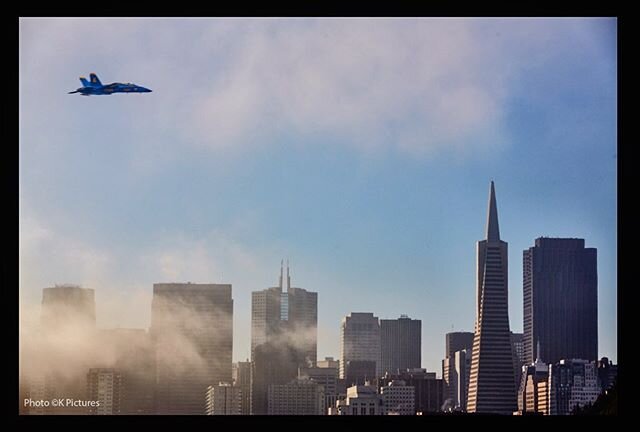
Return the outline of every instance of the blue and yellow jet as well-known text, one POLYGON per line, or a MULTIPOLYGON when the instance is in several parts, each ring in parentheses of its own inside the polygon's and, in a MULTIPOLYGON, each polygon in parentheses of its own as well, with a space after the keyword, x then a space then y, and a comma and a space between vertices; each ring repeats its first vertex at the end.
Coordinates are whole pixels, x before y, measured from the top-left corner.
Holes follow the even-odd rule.
POLYGON ((114 83, 103 85, 95 73, 91 73, 89 82, 85 77, 80 77, 83 87, 77 89, 76 91, 68 92, 68 94, 79 93, 84 96, 97 95, 109 95, 115 93, 147 93, 153 91, 149 89, 130 83, 122 84, 124 83, 114 83))

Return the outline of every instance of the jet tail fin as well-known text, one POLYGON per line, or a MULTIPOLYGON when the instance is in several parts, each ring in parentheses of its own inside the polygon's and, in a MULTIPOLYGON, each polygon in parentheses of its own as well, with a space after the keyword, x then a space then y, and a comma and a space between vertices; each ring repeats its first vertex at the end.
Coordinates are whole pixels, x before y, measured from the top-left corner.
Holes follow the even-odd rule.
POLYGON ((95 73, 91 73, 90 76, 90 81, 92 86, 102 86, 102 84, 101 82, 95 73))
POLYGON ((88 87, 92 86, 90 82, 84 77, 81 77, 79 78, 83 86, 84 87, 88 87))

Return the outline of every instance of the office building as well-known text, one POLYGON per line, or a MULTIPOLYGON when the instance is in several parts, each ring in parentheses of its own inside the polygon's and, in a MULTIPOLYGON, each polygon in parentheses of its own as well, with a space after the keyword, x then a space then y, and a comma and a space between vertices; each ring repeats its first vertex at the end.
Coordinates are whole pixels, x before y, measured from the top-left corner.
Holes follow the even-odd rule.
MULTIPOLYGON (((474 333, 472 332, 450 332, 445 335, 445 357, 442 362, 442 375, 444 382, 445 400, 448 406, 453 409, 460 406, 460 397, 458 393, 459 387, 457 378, 458 374, 455 365, 455 353, 461 351, 468 351, 467 356, 470 362, 474 333)), ((468 376, 465 385, 468 390, 468 376)))
POLYGON ((160 283, 154 285, 150 334, 154 345, 157 364, 156 371, 156 414, 205 414, 205 397, 207 389, 213 383, 230 382, 232 371, 232 333, 233 311, 232 288, 230 284, 160 283))
MULTIPOLYGON (((340 370, 340 378, 347 378, 347 363, 355 361, 364 361, 375 362, 376 365, 374 370, 376 377, 380 372, 381 368, 380 357, 380 326, 378 318, 372 313, 359 313, 353 312, 348 316, 343 318, 341 328, 341 347, 340 370)), ((352 367, 355 367, 355 363, 351 363, 352 367)))
POLYGON ((248 361, 234 363, 232 372, 233 384, 235 387, 240 389, 241 393, 241 405, 240 414, 245 415, 249 415, 252 413, 251 406, 252 373, 252 362, 248 361))
POLYGON ((386 372, 395 373, 401 370, 417 368, 421 368, 421 320, 412 319, 405 315, 401 315, 399 319, 380 319, 381 375, 386 372))
POLYGON ((205 414, 210 415, 240 415, 242 407, 242 392, 240 388, 227 383, 220 383, 217 385, 207 387, 205 399, 205 414))
POLYGON ((467 405, 467 411, 474 413, 492 413, 510 415, 517 409, 516 388, 514 376, 513 357, 508 311, 508 262, 507 243, 500 239, 497 208, 494 184, 492 180, 490 190, 487 222, 486 239, 477 243, 477 274, 476 319, 467 405))
POLYGON ((117 369, 111 368, 91 368, 87 375, 87 400, 96 402, 95 406, 90 405, 86 408, 89 414, 98 415, 115 415, 122 414, 121 411, 122 378, 120 373, 117 369))
POLYGON ((367 385, 360 385, 347 388, 346 398, 336 402, 336 406, 330 410, 330 415, 382 415, 384 407, 381 396, 378 394, 375 386, 367 385))
POLYGON ((380 387, 380 395, 383 406, 383 415, 415 415, 415 389, 413 386, 407 385, 405 381, 399 380, 391 380, 385 385, 380 387))
POLYGON ((268 389, 270 385, 284 385, 297 378, 298 367, 312 367, 317 359, 317 293, 298 288, 292 287, 288 263, 287 264, 286 291, 283 291, 283 263, 281 263, 279 283, 277 287, 272 287, 262 291, 252 292, 252 359, 253 367, 252 394, 252 410, 254 414, 267 414, 268 406, 268 389))
POLYGON ((339 372, 340 364, 339 360, 336 360, 335 361, 333 357, 325 357, 325 359, 323 360, 319 360, 316 362, 316 366, 320 368, 336 368, 339 372))
POLYGON ((282 385, 270 385, 268 391, 268 415, 327 415, 324 410, 325 402, 324 390, 323 386, 314 381, 307 378, 298 378, 289 383, 282 385))
POLYGON ((597 361, 598 343, 597 318, 597 250, 593 248, 585 248, 585 239, 563 238, 546 238, 542 237, 535 240, 535 245, 523 253, 524 350, 526 363, 533 363, 537 341, 541 343, 541 359, 547 363, 555 363, 562 359, 578 358, 597 361))
POLYGON ((379 383, 381 387, 386 386, 393 381, 401 381, 414 388, 414 407, 416 413, 425 414, 440 412, 445 401, 444 389, 444 383, 443 379, 436 378, 436 372, 428 372, 422 368, 418 368, 402 371, 397 374, 386 374, 380 378, 379 383))
POLYGON ((601 388, 598 377, 597 361, 591 361, 579 359, 575 359, 567 360, 563 359, 558 362, 549 366, 549 397, 547 405, 549 414, 554 415, 566 415, 570 414, 578 407, 583 407, 588 404, 593 404, 597 399, 601 392, 601 388))
MULTIPOLYGON (((339 397, 338 380, 339 371, 337 367, 314 367, 312 368, 300 368, 299 370, 298 377, 302 379, 308 379, 322 386, 324 390, 324 399, 322 409, 323 416, 327 414, 329 408, 334 406, 339 397)), ((336 362, 332 363, 337 366, 336 362)))

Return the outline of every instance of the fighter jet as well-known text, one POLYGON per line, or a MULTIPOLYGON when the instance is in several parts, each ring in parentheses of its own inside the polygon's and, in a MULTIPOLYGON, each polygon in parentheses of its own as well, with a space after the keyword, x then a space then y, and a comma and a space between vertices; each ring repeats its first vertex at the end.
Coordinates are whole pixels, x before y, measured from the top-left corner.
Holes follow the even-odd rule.
POLYGON ((85 77, 80 77, 80 80, 83 86, 74 91, 68 92, 68 94, 79 93, 84 96, 97 95, 110 95, 114 93, 144 93, 151 92, 152 90, 130 83, 122 84, 124 83, 114 83, 103 85, 95 73, 90 73, 90 81, 87 81, 85 77))

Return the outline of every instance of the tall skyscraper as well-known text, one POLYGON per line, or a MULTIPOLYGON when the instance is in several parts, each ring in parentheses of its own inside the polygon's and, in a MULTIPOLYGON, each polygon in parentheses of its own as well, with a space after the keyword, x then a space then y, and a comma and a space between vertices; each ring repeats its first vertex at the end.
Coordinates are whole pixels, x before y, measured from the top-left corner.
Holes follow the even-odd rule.
POLYGON ((205 414, 205 396, 208 386, 231 381, 232 367, 232 326, 233 310, 232 289, 231 284, 154 283, 154 293, 152 302, 151 335, 154 343, 157 363, 156 378, 156 412, 160 414, 205 414))
POLYGON ((541 348, 541 358, 544 362, 552 364, 564 359, 574 359, 597 360, 598 348, 597 313, 597 248, 585 248, 585 239, 561 238, 546 238, 542 237, 535 240, 535 245, 523 253, 524 351, 526 364, 532 363, 535 359, 535 348, 539 341, 541 348))
POLYGON ((508 264, 507 243, 500 240, 494 183, 492 180, 490 190, 486 234, 486 239, 477 242, 477 312, 473 347, 467 408, 468 412, 510 414, 517 410, 516 390, 513 365, 513 357, 508 314, 508 264))
POLYGON ((385 372, 396 373, 400 370, 412 369, 421 367, 421 320, 411 319, 406 315, 401 315, 399 319, 380 319, 380 326, 381 350, 381 373, 384 374, 385 372))
POLYGON ((94 329, 96 324, 95 311, 95 294, 93 289, 83 288, 76 285, 67 284, 43 289, 41 319, 42 327, 48 331, 59 331, 61 327, 70 327, 87 326, 94 329))
POLYGON ((252 292, 252 356, 253 370, 252 393, 252 409, 254 414, 268 414, 268 389, 270 385, 287 384, 297 377, 298 367, 306 367, 313 366, 317 358, 317 293, 298 288, 292 287, 288 263, 287 264, 287 290, 283 292, 283 263, 281 262, 279 283, 277 287, 272 287, 262 291, 252 292))
POLYGON ((359 313, 353 312, 348 316, 343 318, 341 328, 341 343, 340 378, 346 378, 347 362, 352 361, 367 361, 376 362, 376 374, 380 375, 381 366, 380 355, 380 326, 378 318, 372 313, 359 313))
POLYGON ((298 361, 305 367, 314 365, 317 358, 317 293, 298 288, 292 287, 288 263, 287 264, 287 292, 283 291, 283 268, 281 263, 279 286, 260 291, 252 292, 252 342, 251 347, 253 356, 256 347, 269 342, 277 344, 288 344, 298 351, 298 361))
MULTIPOLYGON (((95 306, 95 290, 74 285, 66 284, 43 289, 40 325, 40 331, 28 342, 23 357, 23 374, 28 378, 27 393, 34 396, 40 394, 45 399, 67 398, 85 400, 87 389, 87 372, 93 365, 97 357, 95 306), (75 351, 69 349, 70 344, 81 349, 83 355, 77 355, 75 351)), ((78 406, 54 407, 50 406, 39 411, 44 414, 87 414, 87 408, 78 406)))

